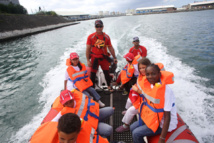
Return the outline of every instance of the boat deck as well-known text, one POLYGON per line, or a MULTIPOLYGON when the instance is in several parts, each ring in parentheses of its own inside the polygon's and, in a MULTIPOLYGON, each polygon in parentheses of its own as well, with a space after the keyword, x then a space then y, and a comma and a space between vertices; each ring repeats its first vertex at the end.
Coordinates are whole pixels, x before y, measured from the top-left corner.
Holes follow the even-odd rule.
MULTIPOLYGON (((105 122, 113 126, 113 133, 111 137, 109 138, 110 142, 114 143, 115 142, 122 141, 126 143, 132 143, 132 137, 130 131, 127 131, 122 133, 118 133, 114 130, 119 126, 122 125, 122 121, 123 115, 120 113, 125 110, 125 106, 128 96, 129 95, 122 95, 122 91, 115 91, 112 93, 108 93, 105 91, 99 91, 97 90, 101 97, 101 101, 105 103, 107 108, 107 106, 111 106, 115 108, 115 111, 112 117, 108 120, 105 122)), ((136 118, 134 118, 133 122, 136 121, 136 118)))

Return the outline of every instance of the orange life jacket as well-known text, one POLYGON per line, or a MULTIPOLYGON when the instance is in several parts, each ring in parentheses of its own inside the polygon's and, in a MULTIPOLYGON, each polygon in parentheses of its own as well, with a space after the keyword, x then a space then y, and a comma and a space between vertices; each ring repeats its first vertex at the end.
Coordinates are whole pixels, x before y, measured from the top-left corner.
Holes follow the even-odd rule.
POLYGON ((82 70, 78 71, 75 70, 72 66, 68 66, 67 70, 69 77, 69 79, 67 80, 69 80, 74 83, 74 84, 81 92, 88 88, 89 86, 90 88, 93 84, 87 73, 86 66, 82 63, 80 63, 82 67, 82 70))
POLYGON ((77 114, 80 118, 82 118, 86 121, 87 121, 91 124, 93 128, 97 129, 99 118, 99 104, 93 100, 89 98, 84 94, 83 94, 80 92, 76 90, 75 89, 76 94, 80 94, 79 95, 80 100, 76 100, 75 98, 76 103, 76 107, 74 108, 65 107, 61 110, 61 114, 63 115, 67 113, 73 113, 77 114))
POLYGON ((67 60, 66 58, 66 66, 71 66, 71 62, 69 57, 67 60))
POLYGON ((137 55, 136 57, 135 55, 133 62, 132 60, 132 65, 137 65, 139 60, 143 59, 142 58, 141 55, 137 55))
POLYGON ((59 143, 58 134, 57 128, 58 122, 47 122, 43 124, 35 131, 35 132, 31 138, 30 141, 30 143, 59 143))
POLYGON ((154 64, 159 66, 157 67, 159 67, 161 71, 165 71, 164 65, 161 63, 156 63, 154 64))
MULTIPOLYGON (((48 122, 43 124, 36 130, 36 131, 31 138, 30 143, 59 143, 58 131, 57 128, 58 122, 48 122)), ((81 129, 79 134, 78 135, 76 142, 77 143, 108 143, 108 140, 104 138, 103 138, 97 134, 96 130, 88 123, 84 121, 83 121, 81 125, 81 129)))
MULTIPOLYGON (((134 91, 130 90, 129 97, 132 103, 136 110, 137 109, 139 108, 142 101, 142 97, 140 97, 140 95, 136 97, 133 98, 132 96, 132 92, 134 91)), ((163 64, 161 63, 155 63, 157 66, 158 64, 158 66, 161 70, 162 71, 166 70, 165 69, 163 64)), ((137 81, 138 83, 141 79, 142 81, 143 76, 140 74, 138 77, 137 81)))
MULTIPOLYGON (((170 84, 174 83, 173 78, 174 76, 172 72, 165 71, 161 71, 161 84, 158 84, 151 88, 151 85, 148 80, 144 76, 142 80, 137 82, 137 83, 138 88, 142 91, 143 96, 143 100, 140 108, 139 109, 140 116, 141 118, 147 126, 149 128, 154 132, 158 129, 159 125, 164 113, 164 109, 163 111, 164 106, 165 92, 166 84, 170 84)), ((142 121, 140 120, 139 119, 139 123, 142 124, 142 121)))
MULTIPOLYGON (((95 42, 93 46, 92 44, 91 56, 94 56, 96 58, 103 58, 103 55, 108 55, 107 48, 106 44, 105 44, 106 42, 105 33, 103 33, 103 39, 99 39, 97 35, 95 34, 94 36, 96 36, 96 41, 93 42, 95 42)), ((95 37, 91 37, 93 38, 95 37)))
POLYGON ((82 128, 79 134, 78 135, 77 141, 75 142, 80 143, 86 143, 90 141, 90 142, 97 143, 108 143, 108 140, 107 139, 102 137, 98 135, 95 129, 87 122, 83 121, 82 124, 81 128, 82 128))
POLYGON ((58 96, 55 100, 52 105, 52 108, 58 111, 58 112, 62 110, 63 106, 60 102, 60 96, 58 96))
POLYGON ((139 55, 137 55, 136 57, 135 55, 134 61, 133 59, 132 64, 127 64, 123 70, 121 72, 121 80, 122 84, 124 84, 131 80, 132 76, 133 77, 134 72, 135 68, 134 70, 134 65, 138 64, 138 61, 143 58, 139 55))
POLYGON ((121 80, 122 84, 124 84, 128 82, 130 79, 131 81, 131 79, 133 76, 134 70, 135 70, 133 66, 134 65, 129 64, 125 66, 121 72, 121 80))

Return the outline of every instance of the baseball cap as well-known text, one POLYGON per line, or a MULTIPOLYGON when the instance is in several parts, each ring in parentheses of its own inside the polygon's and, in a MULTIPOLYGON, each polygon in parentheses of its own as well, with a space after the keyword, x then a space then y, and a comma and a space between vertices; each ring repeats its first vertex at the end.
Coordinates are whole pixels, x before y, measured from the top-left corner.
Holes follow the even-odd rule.
POLYGON ((95 26, 98 25, 103 25, 103 22, 100 20, 96 20, 95 22, 95 26))
POLYGON ((133 41, 137 41, 138 40, 139 42, 139 38, 137 37, 135 37, 134 36, 133 41))
POLYGON ((65 90, 61 92, 60 97, 60 103, 64 105, 67 101, 74 99, 73 97, 73 93, 72 95, 71 91, 67 90, 65 90))
POLYGON ((77 58, 79 58, 78 54, 75 52, 74 52, 70 54, 70 58, 71 60, 77 58))
POLYGON ((132 53, 126 53, 128 54, 124 55, 124 58, 129 61, 133 61, 134 59, 134 54, 132 53))

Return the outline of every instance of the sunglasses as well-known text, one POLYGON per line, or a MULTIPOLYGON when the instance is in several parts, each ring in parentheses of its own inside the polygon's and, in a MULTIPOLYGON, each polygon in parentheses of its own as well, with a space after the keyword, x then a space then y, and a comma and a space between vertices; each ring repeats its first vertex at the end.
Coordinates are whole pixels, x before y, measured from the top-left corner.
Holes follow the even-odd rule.
POLYGON ((102 28, 104 26, 94 26, 97 28, 102 28))
POLYGON ((139 40, 135 40, 137 41, 132 41, 135 42, 139 42, 139 40))

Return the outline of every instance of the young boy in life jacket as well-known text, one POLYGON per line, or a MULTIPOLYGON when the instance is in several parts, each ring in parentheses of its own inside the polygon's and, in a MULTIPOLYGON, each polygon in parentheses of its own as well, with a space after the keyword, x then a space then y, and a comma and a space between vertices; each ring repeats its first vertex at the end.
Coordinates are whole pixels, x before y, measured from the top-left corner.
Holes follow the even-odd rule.
POLYGON ((74 89, 72 92, 68 90, 65 90, 61 92, 60 97, 60 103, 64 106, 62 110, 57 114, 55 118, 54 118, 51 120, 57 122, 61 116, 67 113, 73 113, 77 114, 80 118, 82 118, 90 124, 99 134, 100 135, 104 137, 110 136, 112 133, 112 126, 108 125, 102 121, 108 118, 114 113, 114 109, 111 107, 105 107, 101 109, 99 109, 99 105, 91 99, 90 99, 86 96, 80 92, 74 89), (75 99, 73 94, 79 94, 78 98, 82 98, 80 99, 75 99), (89 102, 90 100, 90 104, 89 102))
POLYGON ((164 143, 166 138, 167 132, 171 132, 172 130, 176 129, 178 121, 177 119, 177 115, 175 103, 175 97, 172 91, 168 85, 166 84, 173 84, 174 82, 173 77, 174 77, 173 73, 166 71, 160 71, 160 69, 157 65, 153 64, 150 65, 146 67, 146 77, 143 77, 137 84, 138 88, 132 90, 136 90, 138 94, 142 95, 143 96, 143 100, 138 111, 139 111, 139 115, 140 117, 139 121, 134 122, 130 127, 131 133, 132 131, 133 142, 136 143, 144 143, 143 137, 146 136, 153 136, 159 134, 161 134, 159 139, 159 143, 164 143))
POLYGON ((71 113, 66 113, 68 114, 63 115, 59 120, 57 128, 58 128, 58 132, 59 140, 60 143, 65 143, 69 142, 74 143, 80 143, 89 142, 93 140, 93 143, 108 143, 108 140, 105 138, 103 138, 96 133, 95 129, 90 126, 87 122, 80 118, 75 114, 71 113))
POLYGON ((88 123, 82 119, 77 116, 76 114, 72 113, 68 113, 64 115, 59 119, 59 122, 47 122, 41 125, 35 132, 30 140, 30 143, 87 143, 91 142, 96 143, 108 143, 108 140, 105 138, 103 138, 97 134, 94 128, 88 123))
POLYGON ((79 61, 79 57, 77 53, 74 52, 70 54, 70 59, 67 59, 66 64, 68 67, 65 73, 64 90, 69 89, 67 90, 77 89, 81 92, 85 94, 89 97, 90 97, 90 94, 93 98, 93 99, 99 103, 100 107, 104 107, 106 105, 100 101, 100 96, 92 86, 93 86, 93 84, 91 80, 88 76, 87 72, 86 67, 84 64, 79 61))
POLYGON ((123 69, 120 74, 121 82, 122 84, 122 88, 123 86, 128 93, 129 93, 131 87, 136 83, 137 77, 139 75, 138 66, 138 59, 139 61, 142 57, 139 55, 135 57, 134 57, 133 53, 128 53, 124 56, 125 60, 126 58, 127 64, 123 69))
MULTIPOLYGON (((125 108, 128 109, 122 112, 122 113, 124 116, 122 120, 123 124, 124 125, 119 126, 115 131, 120 133, 129 130, 129 126, 134 117, 138 112, 138 109, 142 100, 138 93, 132 90, 131 90, 129 94, 129 98, 127 100, 125 108)), ((147 58, 142 58, 142 59, 138 61, 138 67, 139 75, 137 79, 137 81, 141 80, 145 75, 145 70, 147 66, 151 64, 150 60, 147 58)))

